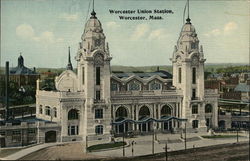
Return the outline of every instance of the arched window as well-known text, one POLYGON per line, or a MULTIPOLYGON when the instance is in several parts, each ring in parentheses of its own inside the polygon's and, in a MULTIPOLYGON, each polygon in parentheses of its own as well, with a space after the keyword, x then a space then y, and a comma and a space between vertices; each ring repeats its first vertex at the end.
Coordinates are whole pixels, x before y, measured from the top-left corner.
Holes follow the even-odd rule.
POLYGON ((50 116, 51 114, 51 110, 49 106, 46 106, 45 109, 45 115, 46 115, 50 116))
POLYGON ((57 117, 57 110, 54 106, 53 110, 54 114, 54 117, 57 117))
POLYGON ((150 88, 148 89, 153 90, 160 90, 161 88, 161 84, 156 82, 152 82, 151 84, 150 82, 150 88))
POLYGON ((181 81, 182 73, 181 68, 178 68, 178 82, 181 83, 182 79, 181 81))
POLYGON ((124 107, 119 107, 116 111, 116 116, 114 117, 119 118, 124 118, 128 117, 128 113, 126 108, 124 107))
POLYGON ((207 104, 205 107, 205 113, 211 113, 212 111, 212 105, 211 104, 207 104))
POLYGON ((192 114, 198 114, 198 105, 192 105, 192 114))
POLYGON ((139 115, 139 119, 141 119, 145 117, 149 117, 150 115, 150 111, 148 107, 146 106, 144 106, 140 108, 139 115))
POLYGON ((192 68, 192 83, 195 84, 196 84, 196 68, 192 68))
POLYGON ((40 105, 39 108, 39 113, 42 114, 43 112, 42 105, 40 105))
POLYGON ((98 136, 99 135, 103 134, 103 125, 97 125, 95 128, 95 132, 98 136))
POLYGON ((71 109, 68 113, 68 120, 77 120, 79 118, 78 114, 78 110, 74 109, 71 109))
POLYGON ((171 116, 171 109, 168 105, 164 105, 161 110, 161 116, 171 116))
POLYGON ((136 91, 140 90, 140 84, 135 82, 131 82, 130 84, 129 82, 128 88, 130 91, 135 90, 136 91))

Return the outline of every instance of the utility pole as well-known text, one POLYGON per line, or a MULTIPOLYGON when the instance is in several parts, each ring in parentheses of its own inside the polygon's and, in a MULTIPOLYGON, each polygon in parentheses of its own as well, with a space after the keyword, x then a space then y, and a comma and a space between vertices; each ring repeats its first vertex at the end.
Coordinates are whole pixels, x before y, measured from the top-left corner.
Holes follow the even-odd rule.
POLYGON ((134 150, 133 146, 135 143, 134 139, 131 143, 132 147, 132 156, 134 156, 134 150))
POLYGON ((165 148, 165 155, 166 161, 168 161, 168 153, 167 148, 168 150, 167 143, 166 141, 165 148))
POLYGON ((153 128, 152 141, 152 154, 154 154, 154 126, 153 128))
POLYGON ((236 130, 237 132, 237 144, 239 141, 239 133, 238 135, 239 131, 239 123, 237 123, 238 127, 236 130))
POLYGON ((187 145, 186 140, 187 140, 186 137, 186 121, 185 123, 185 151, 187 149, 187 145))
MULTIPOLYGON (((125 127, 123 130, 123 157, 125 157, 125 127)), ((124 128, 124 124, 123 122, 123 126, 124 128)))

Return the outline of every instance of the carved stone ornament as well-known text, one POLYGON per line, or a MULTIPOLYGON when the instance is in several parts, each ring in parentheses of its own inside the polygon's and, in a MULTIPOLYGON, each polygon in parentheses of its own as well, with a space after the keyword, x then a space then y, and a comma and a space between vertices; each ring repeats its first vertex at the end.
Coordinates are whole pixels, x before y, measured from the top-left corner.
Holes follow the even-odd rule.
POLYGON ((101 54, 97 54, 94 59, 95 66, 96 65, 104 65, 104 59, 102 55, 101 54))
POLYGON ((198 57, 196 56, 195 55, 192 59, 192 65, 198 65, 199 63, 198 57))
POLYGON ((177 65, 181 65, 181 57, 179 56, 178 55, 176 59, 177 65))

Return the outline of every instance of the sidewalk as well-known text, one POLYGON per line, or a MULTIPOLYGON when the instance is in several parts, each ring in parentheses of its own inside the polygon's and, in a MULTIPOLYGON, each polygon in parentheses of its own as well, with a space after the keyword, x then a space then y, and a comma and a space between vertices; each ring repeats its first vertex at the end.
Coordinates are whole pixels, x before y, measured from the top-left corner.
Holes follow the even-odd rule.
POLYGON ((4 158, 0 158, 0 160, 16 160, 25 156, 29 154, 45 148, 58 145, 62 144, 66 144, 69 142, 62 142, 64 143, 58 142, 56 143, 49 143, 41 144, 27 148, 24 149, 19 151, 4 158))

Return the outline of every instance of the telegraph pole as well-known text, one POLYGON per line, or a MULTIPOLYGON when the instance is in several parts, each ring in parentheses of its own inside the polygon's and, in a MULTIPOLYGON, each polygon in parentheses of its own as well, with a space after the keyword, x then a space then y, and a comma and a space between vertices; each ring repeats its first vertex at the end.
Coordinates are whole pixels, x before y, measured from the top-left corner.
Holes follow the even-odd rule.
POLYGON ((134 156, 134 147, 133 146, 135 143, 134 139, 131 143, 132 147, 132 156, 134 156))
POLYGON ((125 127, 123 122, 123 128, 124 126, 123 133, 123 157, 125 157, 125 127))
POLYGON ((152 154, 154 154, 154 128, 153 128, 152 141, 152 154))
POLYGON ((166 141, 165 148, 165 155, 166 161, 168 161, 168 153, 167 148, 168 150, 167 143, 166 141))
POLYGON ((187 140, 186 137, 186 121, 185 123, 185 151, 187 149, 187 145, 186 140, 187 140))

